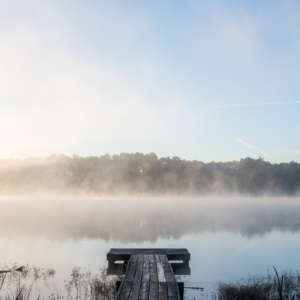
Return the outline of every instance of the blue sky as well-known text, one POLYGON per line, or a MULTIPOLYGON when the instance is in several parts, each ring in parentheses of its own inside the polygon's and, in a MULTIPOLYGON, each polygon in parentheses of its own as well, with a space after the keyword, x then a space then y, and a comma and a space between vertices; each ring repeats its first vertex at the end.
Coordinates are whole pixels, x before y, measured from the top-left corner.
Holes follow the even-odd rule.
POLYGON ((77 0, 67 1, 3 0, 0 4, 0 157, 24 158, 34 156, 47 156, 53 153, 76 154, 84 156, 132 152, 155 153, 159 156, 178 156, 186 159, 208 161, 229 161, 247 157, 263 157, 272 163, 296 161, 300 163, 300 141, 299 137, 300 119, 300 1, 229 1, 167 1, 155 1, 131 0, 125 1, 77 0))

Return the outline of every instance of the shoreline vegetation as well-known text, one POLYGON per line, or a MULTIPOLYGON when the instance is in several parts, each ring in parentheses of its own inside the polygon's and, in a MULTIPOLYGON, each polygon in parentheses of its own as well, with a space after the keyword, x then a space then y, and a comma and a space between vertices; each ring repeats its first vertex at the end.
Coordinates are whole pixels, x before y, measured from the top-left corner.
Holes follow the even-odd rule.
POLYGON ((300 272, 293 273, 292 271, 285 271, 279 276, 275 267, 274 269, 275 275, 268 273, 267 276, 251 276, 247 279, 239 282, 233 283, 219 283, 217 289, 217 296, 215 296, 215 299, 222 300, 296 300, 300 299, 300 272))
MULTIPOLYGON (((14 265, 9 271, 1 272, 0 270, 0 300, 27 300, 32 299, 37 300, 41 299, 56 300, 68 299, 85 300, 114 300, 117 294, 116 289, 116 280, 122 280, 122 276, 106 276, 106 267, 100 267, 100 273, 94 274, 88 269, 83 269, 76 267, 73 268, 71 274, 65 277, 63 284, 64 290, 61 289, 54 280, 56 273, 54 269, 45 269, 32 267, 28 266, 21 267, 21 271, 17 271, 14 265)), ((3 267, 7 270, 7 266, 3 267)))
MULTIPOLYGON (((92 274, 90 270, 74 267, 71 274, 64 279, 64 292, 55 285, 49 281, 54 278, 56 273, 54 269, 39 269, 35 267, 24 266, 18 269, 14 266, 8 271, 0 272, 0 300, 22 300, 37 299, 60 300, 64 299, 89 300, 114 300, 117 294, 116 289, 116 283, 124 278, 122 275, 116 276, 108 276, 106 273, 106 267, 100 267, 100 274, 92 274)), ((249 276, 249 278, 233 283, 227 283, 219 282, 216 287, 214 292, 211 297, 214 300, 296 300, 300 299, 300 272, 284 271, 280 276, 274 267, 275 274, 268 273, 266 276, 249 276)), ((185 293, 184 299, 189 300, 185 293)), ((202 290, 204 288, 197 288, 202 290)))
POLYGON ((75 154, 71 157, 62 154, 49 156, 45 158, 13 159, 0 159, 0 197, 38 197, 47 195, 49 197, 95 197, 129 195, 168 196, 207 196, 211 195, 218 196, 226 195, 249 196, 297 196, 300 191, 300 164, 295 162, 274 164, 265 161, 261 158, 255 159, 247 157, 239 161, 225 162, 214 162, 206 163, 195 160, 191 161, 173 157, 158 158, 155 153, 146 154, 138 153, 122 153, 118 155, 106 155, 90 157, 81 157, 75 154))

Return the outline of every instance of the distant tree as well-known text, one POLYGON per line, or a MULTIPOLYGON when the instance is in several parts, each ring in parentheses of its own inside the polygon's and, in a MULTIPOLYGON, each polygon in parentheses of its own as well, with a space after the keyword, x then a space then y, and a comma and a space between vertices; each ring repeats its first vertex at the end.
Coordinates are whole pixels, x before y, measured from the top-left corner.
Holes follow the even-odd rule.
POLYGON ((23 160, 17 159, 0 159, 0 197, 12 196, 41 197, 45 196, 54 197, 74 197, 118 195, 168 195, 190 194, 197 195, 214 195, 237 194, 257 196, 262 195, 296 195, 300 188, 300 164, 295 162, 276 164, 269 163, 262 158, 254 159, 247 157, 239 161, 227 162, 216 162, 204 163, 200 161, 193 161, 183 160, 176 156, 160 158, 154 153, 145 154, 139 153, 120 153, 122 154, 82 157, 75 154, 71 157, 60 154, 43 158, 31 158, 23 160))

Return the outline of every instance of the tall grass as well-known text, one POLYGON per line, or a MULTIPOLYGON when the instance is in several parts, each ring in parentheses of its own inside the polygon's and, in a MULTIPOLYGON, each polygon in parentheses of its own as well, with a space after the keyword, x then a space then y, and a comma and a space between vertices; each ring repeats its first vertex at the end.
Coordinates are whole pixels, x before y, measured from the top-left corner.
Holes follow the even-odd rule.
POLYGON ((80 268, 73 268, 71 275, 72 279, 65 282, 65 286, 68 294, 68 299, 74 299, 95 300, 93 299, 102 300, 114 300, 116 296, 116 281, 122 279, 122 276, 107 276, 105 266, 100 269, 100 274, 92 275, 91 270, 82 270, 82 272, 80 268))
MULTIPOLYGON (((0 293, 3 289, 5 281, 7 281, 6 290, 5 300, 29 300, 33 286, 34 282, 39 278, 35 277, 38 275, 37 270, 39 269, 26 267, 17 268, 16 269, 14 265, 11 269, 6 270, 1 270, 0 273, 0 293), (22 284, 21 280, 27 277, 30 277, 30 273, 32 273, 32 270, 34 274, 32 282, 28 285, 22 284)), ((1 295, 0 299, 2 299, 1 295)), ((6 268, 7 269, 7 265, 6 268)))
MULTIPOLYGON (((279 275, 275 268, 275 274, 267 274, 267 276, 254 276, 250 277, 246 280, 234 283, 219 283, 217 289, 217 293, 212 299, 226 300, 300 300, 300 273, 294 273, 286 271, 279 275)), ((76 267, 72 269, 71 275, 65 278, 64 284, 65 290, 62 292, 54 288, 51 292, 47 291, 47 296, 48 300, 69 300, 73 299, 80 300, 114 300, 116 296, 116 280, 123 280, 123 276, 107 276, 106 267, 101 267, 99 274, 94 274, 88 269, 83 269, 76 267)), ((0 273, 0 293, 5 297, 0 296, 0 300, 36 300, 44 297, 43 292, 35 289, 34 285, 38 280, 42 281, 44 287, 49 287, 49 279, 55 276, 55 271, 52 269, 41 269, 25 266, 18 273, 14 267, 8 271, 4 271, 0 273)))
POLYGON ((218 299, 221 300, 290 300, 296 300, 300 299, 300 274, 286 271, 279 276, 277 271, 274 267, 275 275, 268 274, 267 276, 254 276, 249 278, 245 281, 234 283, 219 283, 218 288, 218 299))
MULTIPOLYGON (((14 265, 10 270, 4 271, 0 271, 0 300, 21 300, 38 299, 46 294, 48 299, 49 300, 75 299, 78 300, 114 300, 116 296, 116 280, 122 280, 123 276, 107 276, 106 267, 100 267, 100 274, 94 274, 88 269, 83 269, 76 267, 72 269, 71 275, 66 277, 64 281, 65 291, 59 291, 55 286, 49 293, 49 279, 55 277, 55 270, 51 269, 39 269, 35 267, 24 266, 18 273, 14 265), (42 281, 42 286, 48 289, 39 291, 34 285, 38 282, 42 281)), ((6 265, 4 268, 8 268, 6 265)))

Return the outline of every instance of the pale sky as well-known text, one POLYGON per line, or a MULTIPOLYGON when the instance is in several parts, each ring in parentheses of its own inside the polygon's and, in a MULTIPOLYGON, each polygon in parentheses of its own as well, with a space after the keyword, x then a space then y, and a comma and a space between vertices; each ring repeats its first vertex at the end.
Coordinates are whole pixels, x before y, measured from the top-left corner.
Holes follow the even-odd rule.
POLYGON ((95 156, 125 152, 154 152, 159 156, 178 156, 188 160, 215 161, 230 161, 248 157, 257 158, 261 156, 272 163, 300 161, 300 2, 296 0, 289 1, 223 0, 216 1, 196 0, 150 0, 103 1, 99 0, 0 0, 0 158, 23 158, 63 153, 67 155, 95 156))

